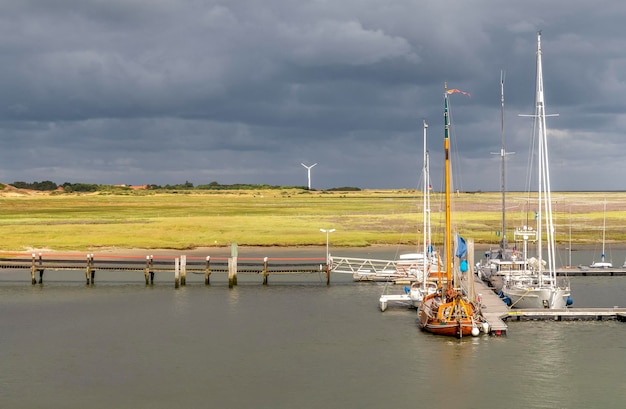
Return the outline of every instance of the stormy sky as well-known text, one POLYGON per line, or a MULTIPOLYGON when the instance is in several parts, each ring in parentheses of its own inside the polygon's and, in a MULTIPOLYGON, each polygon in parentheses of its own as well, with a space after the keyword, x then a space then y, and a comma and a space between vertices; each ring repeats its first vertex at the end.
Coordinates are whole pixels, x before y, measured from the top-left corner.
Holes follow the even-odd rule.
POLYGON ((22 0, 0 2, 0 182, 51 180, 57 182, 113 184, 242 183, 307 186, 307 171, 301 164, 319 163, 310 171, 314 190, 345 186, 378 189, 419 187, 422 162, 422 121, 427 120, 432 183, 439 187, 443 165, 443 84, 471 93, 451 95, 456 188, 463 190, 500 190, 500 156, 501 130, 500 71, 505 70, 505 103, 504 130, 506 150, 516 153, 507 157, 507 189, 525 190, 533 120, 518 115, 534 113, 536 33, 542 31, 543 71, 547 112, 560 115, 548 118, 552 190, 626 190, 624 148, 626 141, 626 4, 621 0, 557 0, 551 1, 449 0, 22 0))

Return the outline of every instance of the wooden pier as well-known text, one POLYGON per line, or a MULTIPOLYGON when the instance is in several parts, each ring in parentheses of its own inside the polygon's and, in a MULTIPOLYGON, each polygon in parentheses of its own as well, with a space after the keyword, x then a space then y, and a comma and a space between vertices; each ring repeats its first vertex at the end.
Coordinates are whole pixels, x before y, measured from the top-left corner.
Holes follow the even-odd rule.
POLYGON ((154 283, 155 274, 173 273, 175 288, 186 285, 187 274, 203 274, 205 285, 210 285, 211 274, 223 274, 228 276, 228 283, 231 288, 237 284, 238 275, 242 274, 262 276, 262 283, 267 286, 270 275, 325 274, 326 284, 330 285, 330 271, 324 258, 302 258, 260 257, 240 258, 234 248, 232 257, 189 257, 185 255, 177 256, 125 256, 88 254, 84 255, 51 253, 47 254, 39 253, 35 254, 11 253, 0 254, 0 272, 20 270, 29 272, 32 284, 42 283, 46 271, 79 271, 83 273, 87 284, 94 284, 97 272, 111 271, 143 274, 146 285, 154 283))

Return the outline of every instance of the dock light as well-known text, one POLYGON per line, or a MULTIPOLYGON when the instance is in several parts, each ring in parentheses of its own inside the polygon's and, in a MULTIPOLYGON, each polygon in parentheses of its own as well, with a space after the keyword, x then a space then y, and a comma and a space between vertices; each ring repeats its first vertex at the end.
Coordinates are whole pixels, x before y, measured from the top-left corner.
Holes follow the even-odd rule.
POLYGON ((334 228, 329 230, 320 228, 320 232, 325 233, 326 235, 326 264, 328 265, 330 261, 329 248, 329 234, 332 233, 336 231, 334 228))

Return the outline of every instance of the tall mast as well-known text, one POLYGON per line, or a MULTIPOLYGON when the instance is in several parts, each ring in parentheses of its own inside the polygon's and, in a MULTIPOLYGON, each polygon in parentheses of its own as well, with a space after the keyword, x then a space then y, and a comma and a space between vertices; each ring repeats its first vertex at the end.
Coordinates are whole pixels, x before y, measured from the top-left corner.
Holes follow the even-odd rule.
POLYGON ((502 205, 502 225, 501 229, 502 235, 502 239, 501 241, 502 247, 506 247, 506 227, 505 204, 505 157, 506 155, 504 141, 504 73, 505 72, 501 71, 501 183, 502 205))
MULTIPOLYGON (((552 214, 550 176, 546 121, 542 67, 541 32, 538 32, 537 65, 537 112, 536 112, 539 128, 539 172, 538 176, 539 182, 539 211, 541 213, 542 202, 545 215, 545 223, 547 242, 548 263, 549 273, 552 279, 550 283, 554 283, 555 275, 555 256, 554 227, 552 214)), ((539 221, 538 226, 538 237, 541 238, 542 215, 539 213, 538 217, 539 221)), ((539 260, 542 260, 542 252, 541 240, 539 240, 538 249, 539 260)), ((543 263, 539 262, 540 283, 542 280, 541 271, 543 263)))
POLYGON ((444 180, 445 190, 445 262, 447 285, 450 286, 452 277, 451 248, 451 216, 450 177, 450 158, 449 156, 450 142, 449 138, 450 134, 449 112, 448 99, 447 84, 444 84, 444 122, 445 126, 444 139, 444 146, 445 168, 444 174, 446 179, 444 180))
POLYGON ((426 288, 427 270, 429 259, 427 256, 429 236, 427 231, 428 225, 428 221, 429 205, 427 197, 429 184, 428 185, 427 148, 426 137, 428 125, 424 119, 423 124, 423 187, 424 191, 423 196, 423 276, 423 287, 426 288))

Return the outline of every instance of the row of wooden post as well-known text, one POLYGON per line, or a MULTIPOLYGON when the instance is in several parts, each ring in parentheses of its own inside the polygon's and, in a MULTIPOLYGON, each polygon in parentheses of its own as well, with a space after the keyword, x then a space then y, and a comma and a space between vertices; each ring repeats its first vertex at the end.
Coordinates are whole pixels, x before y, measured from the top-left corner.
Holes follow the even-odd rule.
MULTIPOLYGON (((237 285, 237 263, 238 257, 237 244, 231 246, 231 256, 228 260, 228 287, 232 288, 237 285)), ((186 285, 186 255, 182 255, 175 259, 174 271, 175 275, 175 288, 186 285)), ((39 272, 39 282, 42 283, 44 270, 42 255, 40 252, 38 256, 32 253, 31 278, 32 284, 37 284, 36 273, 39 272)), ((95 276, 94 254, 87 254, 87 261, 85 273, 87 285, 94 284, 95 276)), ((146 285, 154 283, 154 273, 153 256, 146 256, 146 264, 144 270, 145 281, 146 285)), ((263 259, 263 285, 267 285, 269 273, 268 268, 268 256, 263 259)), ((210 256, 206 256, 205 281, 205 285, 210 285, 210 277, 211 273, 210 264, 210 256)), ((330 282, 329 266, 326 266, 327 286, 330 282)))

